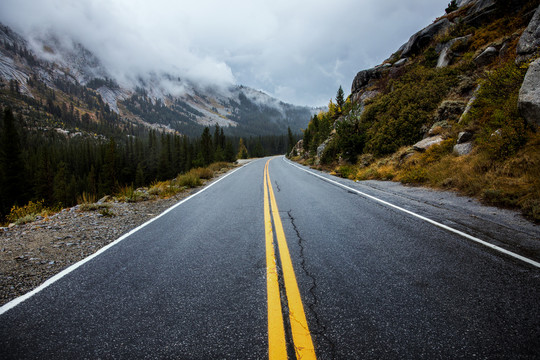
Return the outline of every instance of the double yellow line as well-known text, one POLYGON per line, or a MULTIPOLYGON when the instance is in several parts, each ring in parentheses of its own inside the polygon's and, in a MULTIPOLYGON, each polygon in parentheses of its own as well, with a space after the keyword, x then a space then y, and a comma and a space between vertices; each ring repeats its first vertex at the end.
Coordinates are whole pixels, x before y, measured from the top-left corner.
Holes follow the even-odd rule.
POLYGON ((279 285, 274 243, 274 233, 272 223, 272 218, 274 224, 281 263, 283 280, 288 307, 292 339, 297 359, 316 359, 315 351, 309 330, 303 306, 282 224, 270 179, 268 168, 271 159, 266 162, 264 170, 264 211, 266 250, 267 278, 268 326, 269 360, 283 360, 288 358, 285 337, 285 331, 279 285))

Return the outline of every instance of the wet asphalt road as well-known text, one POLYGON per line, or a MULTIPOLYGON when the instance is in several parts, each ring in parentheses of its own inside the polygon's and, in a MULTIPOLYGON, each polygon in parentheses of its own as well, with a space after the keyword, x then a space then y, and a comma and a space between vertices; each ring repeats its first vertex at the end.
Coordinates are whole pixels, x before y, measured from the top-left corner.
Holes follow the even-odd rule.
MULTIPOLYGON (((269 172, 318 359, 438 359, 477 358, 534 359, 540 356, 540 269, 482 246, 401 212, 360 196, 293 167, 280 157, 270 161, 269 172)), ((263 169, 266 158, 250 163, 141 229, 22 303, 0 315, 0 359, 263 359, 268 358, 265 242, 263 203, 263 169)), ((428 216, 429 206, 362 184, 339 180, 351 186, 428 216)), ((540 232, 533 227, 516 235, 528 255, 535 256, 540 232)), ((483 227, 477 218, 472 233, 483 227)), ((437 207, 435 217, 445 214, 437 207)), ((496 243, 506 243, 502 238, 491 240, 496 243)), ((463 220, 459 230, 466 230, 463 220)))

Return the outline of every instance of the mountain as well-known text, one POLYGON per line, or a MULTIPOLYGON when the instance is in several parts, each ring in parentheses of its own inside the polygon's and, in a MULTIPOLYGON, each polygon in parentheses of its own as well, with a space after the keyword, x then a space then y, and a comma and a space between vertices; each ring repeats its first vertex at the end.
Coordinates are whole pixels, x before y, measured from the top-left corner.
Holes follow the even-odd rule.
MULTIPOLYGON (((141 125, 198 137, 205 126, 220 125, 228 134, 241 136, 273 135, 286 133, 289 126, 294 133, 307 126, 314 109, 284 103, 260 91, 243 86, 205 86, 165 73, 140 74, 136 79, 117 79, 97 57, 80 44, 56 34, 47 33, 25 38, 4 25, 0 27, 0 88, 15 88, 19 95, 46 103, 51 91, 59 92, 61 99, 52 101, 55 106, 74 106, 81 116, 86 113, 95 122, 100 116, 96 112, 96 106, 114 114, 119 127, 141 125)), ((11 105, 10 100, 3 97, 3 105, 11 105)), ((49 113, 49 117, 55 117, 54 113, 49 113)))
POLYGON ((538 0, 463 0, 450 2, 445 14, 415 34, 382 64, 359 71, 352 83, 351 94, 346 102, 330 103, 328 111, 314 116, 291 155, 301 162, 333 171, 342 176, 357 180, 372 179, 392 180, 455 190, 474 196, 490 204, 520 209, 533 220, 540 222, 540 96, 540 9, 538 0))

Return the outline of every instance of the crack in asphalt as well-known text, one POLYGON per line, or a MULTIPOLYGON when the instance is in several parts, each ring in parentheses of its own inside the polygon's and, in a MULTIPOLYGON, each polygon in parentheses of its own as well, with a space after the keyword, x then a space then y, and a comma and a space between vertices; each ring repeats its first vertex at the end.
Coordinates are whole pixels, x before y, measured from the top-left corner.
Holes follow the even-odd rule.
POLYGON ((305 274, 311 281, 311 286, 309 290, 313 301, 306 305, 315 319, 315 325, 316 331, 312 327, 311 332, 316 335, 320 339, 324 339, 330 348, 331 352, 331 359, 336 359, 336 346, 332 340, 327 334, 326 326, 319 317, 316 308, 319 301, 316 294, 317 284, 315 277, 309 272, 306 266, 306 260, 304 254, 304 247, 305 239, 303 239, 295 223, 295 219, 292 214, 292 210, 288 210, 287 213, 298 238, 298 243, 300 250, 299 254, 300 256, 300 264, 302 269, 305 274))
POLYGON ((276 180, 274 181, 277 189, 277 192, 280 192, 280 188, 276 180))

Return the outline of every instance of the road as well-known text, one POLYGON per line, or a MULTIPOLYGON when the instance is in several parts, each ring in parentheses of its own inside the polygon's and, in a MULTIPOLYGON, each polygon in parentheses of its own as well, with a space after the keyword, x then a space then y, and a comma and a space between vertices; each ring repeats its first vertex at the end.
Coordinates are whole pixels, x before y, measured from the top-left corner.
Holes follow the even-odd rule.
MULTIPOLYGON (((506 246, 504 239, 493 239, 471 227, 470 234, 518 254, 516 258, 452 231, 411 214, 429 218, 430 207, 389 192, 316 172, 315 176, 279 157, 256 160, 227 175, 148 224, 132 232, 101 253, 65 273, 20 303, 9 303, 0 309, 0 359, 282 359, 286 357, 308 359, 430 359, 483 358, 532 359, 540 357, 540 270, 537 255, 538 232, 515 235, 519 244, 506 246), (524 255, 531 263, 518 258, 524 255)), ((468 233, 466 223, 453 221, 459 232, 468 233)), ((442 223, 440 206, 432 212, 437 223, 442 223)))

